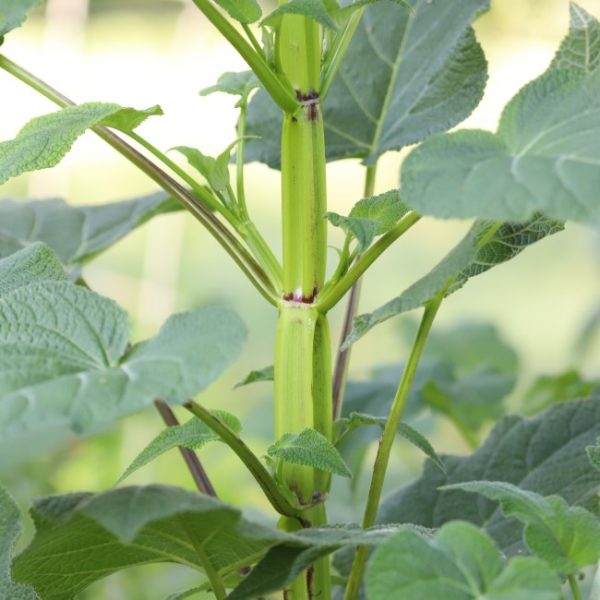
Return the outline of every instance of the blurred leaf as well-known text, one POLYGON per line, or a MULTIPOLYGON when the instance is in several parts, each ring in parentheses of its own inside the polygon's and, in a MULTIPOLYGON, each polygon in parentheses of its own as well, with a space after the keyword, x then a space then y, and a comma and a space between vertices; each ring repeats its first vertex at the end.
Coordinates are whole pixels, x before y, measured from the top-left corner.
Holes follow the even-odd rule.
POLYGON ((585 380, 577 370, 569 370, 557 375, 545 375, 537 378, 524 393, 521 405, 523 414, 528 415, 534 415, 553 405, 590 395, 596 388, 600 387, 600 380, 585 380))
POLYGON ((240 96, 244 101, 254 89, 260 87, 260 83, 255 74, 251 71, 244 71, 242 72, 227 72, 218 77, 217 84, 208 87, 201 90, 200 95, 205 96, 219 92, 240 96))
MULTIPOLYGON (((437 132, 447 130, 465 119, 481 101, 487 76, 486 59, 468 23, 490 6, 488 0, 457 0, 433 3, 426 0, 414 0, 411 12, 396 3, 381 2, 367 6, 352 40, 346 56, 337 73, 324 104, 324 113, 327 159, 331 161, 352 157, 362 158, 370 165, 383 153, 416 143, 437 132)), ((264 90, 259 90, 248 107, 248 133, 262 138, 247 144, 245 157, 248 162, 259 160, 274 168, 280 168, 281 113, 264 90)))
POLYGON ((273 445, 268 448, 268 456, 278 459, 287 463, 311 467, 346 477, 352 477, 352 473, 335 447, 331 442, 316 430, 307 428, 297 434, 286 433, 273 445))
POLYGON ((235 385, 235 388, 241 387, 252 383, 259 382, 274 381, 274 367, 271 365, 259 370, 254 370, 249 373, 246 378, 235 385))
POLYGON ((500 502, 505 516, 515 517, 525 525, 524 540, 531 551, 548 563, 553 570, 564 575, 575 575, 584 567, 597 563, 600 556, 600 523, 595 515, 580 507, 569 507, 565 500, 559 496, 544 497, 505 482, 485 481, 475 481, 451 485, 443 489, 458 489, 478 494, 500 502))
POLYGON ((358 340, 374 327, 392 317, 425 305, 446 286, 449 286, 445 295, 449 295, 461 288, 469 279, 513 258, 530 245, 563 229, 563 225, 541 216, 537 216, 524 224, 507 223, 501 224, 488 221, 476 221, 465 237, 433 270, 408 288, 400 295, 371 313, 360 315, 354 319, 353 329, 344 343, 346 348, 358 340))
POLYGON ((597 439, 595 445, 591 445, 586 447, 586 452, 589 460, 592 466, 596 469, 600 471, 600 438, 597 439))
POLYGON ((600 24, 597 19, 577 4, 570 2, 570 30, 568 35, 563 41, 552 63, 552 68, 590 73, 597 68, 600 63, 600 24))
POLYGON ((250 24, 260 19, 262 12, 260 5, 256 0, 216 0, 216 3, 220 6, 234 19, 243 24, 250 24))
POLYGON ((389 496, 382 504, 378 520, 382 522, 409 522, 429 528, 437 528, 452 520, 465 518, 482 527, 495 539, 504 553, 512 555, 523 550, 521 539, 522 527, 516 520, 503 518, 495 504, 459 490, 441 490, 443 486, 480 480, 503 481, 544 496, 559 494, 571 505, 581 506, 595 513, 599 512, 597 492, 600 487, 600 472, 591 469, 584 449, 600 436, 600 399, 595 398, 558 405, 531 419, 514 416, 505 417, 496 426, 482 447, 469 457, 442 456, 447 473, 443 473, 428 460, 420 479, 389 496))
POLYGON ((342 228, 347 235, 354 237, 357 241, 361 252, 367 249, 376 237, 387 233, 408 212, 408 208, 402 203, 398 189, 375 196, 364 198, 354 205, 348 217, 344 217, 334 212, 326 212, 326 217, 334 226, 342 228))
POLYGON ((11 575, 11 566, 13 549, 22 531, 22 520, 20 512, 17 506, 7 492, 0 485, 0 598, 8 600, 39 600, 37 595, 31 587, 13 582, 11 575))
MULTIPOLYGON (((196 451, 209 442, 221 441, 222 439, 197 418, 193 418, 182 425, 168 427, 164 430, 147 446, 136 457, 122 475, 117 483, 121 482, 140 468, 151 462, 169 450, 180 447, 184 447, 196 451)), ((213 411, 230 429, 239 434, 242 429, 240 421, 233 415, 224 411, 213 411)))
POLYGON ((99 125, 104 125, 117 128, 127 132, 137 126, 150 115, 159 114, 157 107, 143 111, 122 107, 116 104, 100 103, 90 103, 72 106, 32 119, 22 128, 14 139, 0 143, 0 184, 11 178, 24 173, 52 167, 58 164, 71 148, 74 142, 89 128, 99 125))
MULTIPOLYGON (((337 440, 336 444, 341 442, 351 433, 357 429, 367 425, 375 425, 384 430, 387 420, 385 417, 376 417, 366 414, 353 412, 346 418, 338 419, 334 424, 334 430, 338 430, 337 440)), ((418 431, 411 427, 408 424, 401 422, 397 433, 423 452, 427 456, 443 471, 446 471, 443 463, 426 437, 418 431)))
POLYGON ((115 419, 147 407, 158 397, 170 403, 183 403, 211 382, 237 357, 245 334, 244 328, 236 314, 224 308, 212 307, 172 316, 156 336, 125 353, 130 333, 128 316, 111 300, 62 279, 48 281, 48 272, 53 273, 51 254, 41 246, 33 246, 0 261, 0 274, 6 262, 11 265, 12 280, 18 281, 18 261, 29 276, 28 281, 0 296, 0 438, 4 444, 22 435, 69 426, 79 433, 92 433, 115 419), (32 260, 32 247, 37 257, 49 259, 46 271, 32 260), (32 264, 40 275, 37 279, 31 278, 32 264))
POLYGON ((26 18, 28 12, 40 4, 43 0, 3 0, 0 9, 0 43, 5 35, 12 30, 20 26, 26 18))
POLYGON ((320 0, 289 0, 282 4, 263 19, 260 26, 267 26, 276 27, 283 16, 287 14, 304 16, 312 19, 326 28, 336 31, 338 26, 329 14, 324 3, 320 0))
POLYGON ((41 200, 5 200, 0 202, 0 259, 36 241, 43 242, 51 247, 63 264, 69 265, 86 261, 92 258, 156 215, 165 212, 178 209, 179 205, 162 192, 147 196, 103 205, 71 206, 59 199, 41 200))
POLYGON ((515 558, 505 563, 498 548, 486 534, 469 523, 455 522, 444 525, 433 541, 410 530, 399 532, 376 550, 366 571, 366 587, 369 600, 410 597, 415 600, 502 600, 508 598, 512 600, 558 600, 562 598, 560 580, 543 562, 536 558, 515 558))

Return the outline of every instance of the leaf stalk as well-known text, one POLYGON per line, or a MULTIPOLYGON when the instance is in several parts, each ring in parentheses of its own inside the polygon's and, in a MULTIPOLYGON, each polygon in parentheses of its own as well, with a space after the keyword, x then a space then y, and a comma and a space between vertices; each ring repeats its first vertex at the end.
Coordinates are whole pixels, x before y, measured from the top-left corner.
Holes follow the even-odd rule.
MULTIPOLYGON (((434 320, 445 295, 446 286, 426 305, 420 325, 401 380, 394 399, 379 445, 376 457, 362 525, 365 530, 375 525, 384 482, 393 443, 397 433, 406 404, 407 399, 430 331, 434 320)), ((368 549, 360 545, 357 549, 346 589, 345 600, 356 600, 360 589, 364 569, 368 555, 368 549)))
POLYGON ((262 489, 273 507, 279 513, 286 516, 300 518, 302 513, 300 507, 293 506, 280 489, 277 483, 269 472, 259 459, 250 449, 237 434, 215 415, 202 406, 190 400, 183 406, 190 412, 202 421, 222 439, 237 455, 248 469, 262 489))

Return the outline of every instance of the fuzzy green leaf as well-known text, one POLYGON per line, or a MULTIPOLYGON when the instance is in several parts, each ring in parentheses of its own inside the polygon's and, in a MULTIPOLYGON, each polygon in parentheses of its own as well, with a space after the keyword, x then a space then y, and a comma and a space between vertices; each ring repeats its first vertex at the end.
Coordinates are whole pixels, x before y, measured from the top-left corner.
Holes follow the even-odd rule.
POLYGON ((206 180, 209 185, 216 193, 221 195, 225 194, 230 183, 230 179, 228 167, 230 159, 230 148, 228 148, 216 158, 205 155, 198 150, 194 148, 183 146, 172 148, 186 157, 191 166, 195 168, 206 180))
POLYGON ((539 211, 557 220, 572 220, 596 223, 600 218, 596 190, 600 182, 600 144, 597 133, 600 129, 600 70, 596 68, 600 58, 599 24, 593 17, 575 5, 571 5, 571 30, 547 72, 521 90, 505 108, 496 134, 480 131, 464 131, 437 137, 427 141, 408 156, 402 169, 402 190, 407 202, 421 213, 444 217, 479 217, 518 221, 524 221, 539 211))
POLYGON ((400 532, 379 547, 375 552, 366 572, 366 583, 367 597, 371 600, 380 600, 409 597, 413 600, 502 600, 558 600, 562 598, 560 580, 543 562, 536 558, 515 558, 505 564, 498 548, 486 534, 472 525, 464 522, 456 522, 445 525, 433 541, 409 530, 400 532))
POLYGON ((279 459, 288 463, 311 467, 346 477, 352 477, 352 474, 334 445, 321 434, 315 430, 307 428, 297 434, 286 433, 273 445, 268 450, 268 455, 272 458, 279 459))
POLYGON ((103 119, 99 124, 108 127, 114 128, 124 132, 129 133, 138 127, 148 118, 152 116, 161 116, 164 114, 160 105, 155 105, 147 109, 140 110, 128 107, 116 111, 103 119))
POLYGON ((215 0, 217 4, 223 8, 232 18, 243 24, 250 24, 260 19, 262 12, 260 5, 256 0, 215 0))
POLYGON ((274 368, 272 364, 260 370, 254 370, 249 373, 244 379, 235 385, 235 388, 241 387, 247 385, 257 382, 266 382, 274 380, 274 368))
POLYGON ((586 380, 577 370, 569 370, 557 375, 545 375, 537 377, 523 394, 520 407, 520 412, 526 415, 534 415, 555 404, 587 396, 600 387, 600 380, 586 380))
POLYGON ((8 600, 39 600, 33 589, 26 585, 16 583, 12 582, 11 571, 12 555, 14 546, 18 539, 22 531, 21 516, 19 509, 7 492, 0 485, 0 598, 8 600))
POLYGON ((336 31, 338 26, 329 14, 324 3, 320 0, 289 0, 277 8, 261 21, 261 26, 267 26, 276 27, 283 16, 287 14, 304 16, 312 19, 329 29, 336 31))
MULTIPOLYGON (((278 589, 277 585, 256 575, 275 558, 285 556, 289 549, 296 549, 301 556, 294 564, 307 568, 314 557, 324 556, 340 548, 361 544, 373 546, 383 542, 403 527, 389 526, 367 530, 354 526, 343 526, 288 533, 249 522, 242 518, 240 511, 215 499, 177 488, 154 485, 142 487, 126 487, 99 494, 73 494, 54 496, 37 501, 31 513, 37 530, 30 545, 14 562, 13 572, 15 580, 35 586, 41 600, 70 600, 93 582, 125 568, 152 563, 178 563, 202 571, 206 559, 231 587, 239 580, 238 571, 263 559, 258 568, 244 579, 230 598, 256 598, 247 589, 278 589)), ((279 580, 290 581, 290 570, 278 569, 279 580)))
POLYGON ((581 506, 598 514, 597 492, 600 487, 600 472, 590 469, 585 449, 600 436, 600 399, 595 398, 558 405, 530 420, 515 416, 506 417, 498 423, 482 447, 469 457, 442 456, 447 473, 443 473, 428 461, 421 478, 389 496, 382 505, 379 517, 380 522, 410 522, 429 528, 437 528, 452 520, 468 517, 474 523, 484 528, 498 543, 503 552, 509 555, 524 551, 521 540, 522 526, 516 520, 503 517, 495 504, 459 490, 441 490, 446 485, 485 480, 506 482, 543 496, 560 495, 569 505, 581 506))
POLYGON ((59 199, 41 200, 7 200, 0 202, 0 258, 5 257, 37 240, 49 245, 64 265, 71 265, 87 261, 118 241, 131 231, 156 215, 179 208, 178 204, 162 193, 156 193, 148 196, 104 205, 72 206, 59 199))
POLYGON ((597 19, 577 4, 570 2, 570 30, 568 35, 563 41, 552 63, 552 68, 579 71, 589 73, 595 70, 600 64, 600 24, 597 19))
POLYGON ((345 217, 333 212, 329 212, 325 215, 333 225, 342 228, 346 234, 356 239, 361 252, 368 248, 376 237, 387 233, 409 210, 402 202, 398 190, 393 190, 382 194, 362 199, 352 208, 349 215, 345 217))
POLYGON ((26 18, 28 12, 40 4, 42 0, 2 0, 0 7, 0 42, 7 33, 21 25, 26 18))
MULTIPOLYGON (((367 6, 344 60, 337 73, 324 104, 324 116, 327 159, 331 161, 352 157, 360 158, 372 165, 382 153, 416 143, 435 133, 449 129, 465 119, 477 105, 482 97, 487 75, 486 59, 469 24, 479 14, 488 8, 489 0, 411 0, 412 11, 391 2, 380 2, 367 6)), ((246 161, 259 160, 274 168, 280 168, 281 113, 262 89, 254 97, 249 106, 247 133, 262 138, 248 142, 246 148, 246 161)))
POLYGON ((219 77, 216 84, 201 90, 200 95, 205 96, 215 93, 220 92, 238 96, 245 100, 252 91, 260 86, 259 80, 252 71, 245 71, 243 72, 226 72, 219 77))
POLYGON ((490 269, 515 257, 530 245, 563 229, 563 224, 538 215, 524 224, 507 223, 502 224, 486 221, 477 221, 459 244, 429 273, 407 289, 402 294, 371 313, 360 315, 355 318, 352 330, 344 344, 346 349, 374 327, 392 317, 425 305, 445 287, 447 296, 458 290, 472 277, 482 274, 490 269))
POLYGON ((515 517, 525 524, 524 538, 530 550, 548 563, 553 570, 565 575, 574 575, 584 567, 596 563, 600 557, 600 523, 597 517, 581 507, 569 507, 565 500, 559 496, 544 497, 505 482, 483 481, 475 481, 447 486, 447 490, 458 489, 478 494, 501 503, 504 514, 508 517, 515 517))
POLYGON ((73 144, 87 129, 99 125, 105 125, 118 128, 126 132, 132 129, 152 114, 159 114, 156 107, 147 111, 139 111, 114 104, 100 103, 88 103, 80 105, 68 107, 55 112, 32 119, 22 128, 14 139, 0 143, 0 184, 23 173, 52 167, 58 164, 71 148, 73 144))
MULTIPOLYGON (((132 462, 120 478, 119 482, 124 480, 140 468, 154 460, 169 450, 179 447, 184 447, 196 451, 209 442, 221 441, 219 437, 199 419, 193 418, 182 425, 169 427, 161 432, 132 462)), ((215 413, 230 429, 239 434, 242 429, 240 421, 233 415, 224 411, 215 411, 215 413)))
POLYGON ((37 532, 29 547, 14 561, 13 574, 15 580, 28 583, 35 587, 42 600, 70 600, 93 582, 120 570, 142 564, 172 562, 203 570, 203 562, 195 548, 201 549, 205 560, 224 577, 253 562, 279 539, 278 533, 244 521, 239 511, 214 499, 181 489, 155 485, 143 487, 126 487, 99 494, 75 494, 51 497, 37 501, 32 511, 37 532), (239 532, 245 526, 250 534, 239 532))
POLYGON ((33 243, 13 255, 0 259, 0 297, 4 296, 11 292, 34 282, 40 283, 67 280, 63 267, 53 252, 46 245, 39 243, 33 243))
POLYGON ((79 433, 90 433, 117 418, 148 407, 157 396, 171 403, 183 403, 214 380, 232 361, 238 353, 245 335, 244 327, 234 313, 224 308, 212 307, 172 316, 156 336, 126 352, 130 329, 128 317, 113 301, 65 280, 62 274, 56 279, 56 262, 40 266, 40 260, 52 254, 38 244, 0 261, 0 275, 8 262, 14 283, 0 298, 0 445, 7 450, 18 436, 34 436, 41 430, 70 427, 79 433), (30 278, 26 281, 15 275, 18 260, 30 278), (38 278, 30 277, 37 270, 38 278))

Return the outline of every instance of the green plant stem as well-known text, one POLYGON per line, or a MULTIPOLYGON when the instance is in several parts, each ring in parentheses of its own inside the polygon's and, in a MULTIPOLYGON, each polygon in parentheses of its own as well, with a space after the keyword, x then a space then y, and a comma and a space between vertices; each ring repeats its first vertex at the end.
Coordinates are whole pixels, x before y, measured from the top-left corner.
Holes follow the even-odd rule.
POLYGON ((344 296, 347 292, 354 284, 382 253, 415 224, 419 221, 420 216, 412 211, 404 216, 393 228, 385 234, 363 254, 334 287, 327 291, 318 299, 317 304, 320 310, 325 313, 335 306, 344 296))
POLYGON ((246 124, 247 104, 245 100, 240 103, 240 113, 237 128, 238 145, 236 156, 236 195, 241 222, 237 231, 244 238, 256 258, 261 261, 264 268, 269 275, 277 292, 282 294, 283 288, 283 268, 273 253, 271 248, 258 230, 249 216, 246 202, 244 174, 245 158, 245 144, 246 124))
POLYGON ((256 51, 240 34, 236 29, 219 11, 209 0, 193 0, 194 3, 223 36, 227 39, 251 68, 278 106, 286 112, 295 112, 298 107, 298 103, 291 89, 278 77, 265 60, 263 56, 256 51))
POLYGON ((569 586, 572 594, 573 600, 583 600, 583 597, 575 576, 569 574, 568 579, 569 586))
MULTIPOLYGON (((199 491, 204 494, 213 497, 217 496, 216 492, 196 453, 189 448, 179 447, 180 452, 199 491)), ((154 403, 165 424, 169 427, 179 426, 180 424, 172 409, 163 400, 156 400, 154 403)))
POLYGON ((220 203, 206 187, 201 185, 190 175, 182 168, 150 142, 134 131, 126 133, 128 136, 139 144, 151 154, 160 160, 166 166, 188 184, 194 193, 202 203, 206 205, 210 210, 218 212, 231 224, 235 226, 236 220, 232 212, 220 203))
MULTIPOLYGON (((365 529, 375 525, 384 482, 393 443, 397 433, 405 407, 407 398, 430 331, 434 320, 445 294, 445 288, 427 304, 419 328, 400 383, 395 396, 379 445, 376 457, 362 525, 365 529)), ((355 600, 359 593, 365 564, 368 557, 368 549, 360 545, 357 549, 346 589, 345 600, 355 600)))
MULTIPOLYGON (((276 292, 263 269, 237 239, 206 207, 201 204, 182 186, 167 173, 112 131, 105 127, 93 127, 94 132, 182 204, 209 232, 217 240, 265 299, 276 306, 276 292)), ((74 106, 74 102, 3 55, 0 55, 0 67, 56 104, 61 107, 74 106)))
POLYGON ((275 510, 282 515, 299 518, 301 514, 301 509, 292 505, 282 492, 269 472, 259 459, 248 447, 241 438, 215 415, 197 403, 190 401, 184 405, 186 409, 201 420, 220 437, 222 441, 228 445, 242 461, 251 473, 264 492, 275 510))
MULTIPOLYGON (((360 297, 362 279, 358 279, 352 287, 350 293, 343 324, 338 348, 333 377, 332 408, 334 421, 341 415, 342 405, 351 353, 351 347, 343 350, 343 344, 351 330, 353 320, 357 313, 360 297)), ((375 187, 377 163, 366 168, 363 197, 373 196, 375 187)))
POLYGON ((344 28, 336 37, 323 67, 323 76, 321 86, 321 94, 323 98, 326 96, 333 81, 338 69, 344 58, 364 12, 365 7, 361 7, 353 11, 348 20, 344 28))
POLYGON ((248 24, 242 24, 242 28, 246 34, 251 44, 254 49, 260 56, 264 58, 264 53, 262 48, 254 34, 248 24))

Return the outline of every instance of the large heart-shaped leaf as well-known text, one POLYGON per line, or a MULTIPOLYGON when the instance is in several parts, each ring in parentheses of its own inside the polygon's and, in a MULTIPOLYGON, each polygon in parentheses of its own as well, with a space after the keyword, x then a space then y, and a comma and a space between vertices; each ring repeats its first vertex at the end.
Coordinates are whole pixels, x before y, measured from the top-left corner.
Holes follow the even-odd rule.
POLYGON ((63 273, 54 271, 57 263, 46 247, 38 244, 0 261, 0 276, 8 263, 11 286, 0 285, 0 440, 8 448, 14 438, 23 435, 33 436, 40 430, 70 427, 80 433, 92 432, 118 418, 149 406, 157 396, 171 403, 182 403, 213 381, 238 355, 246 331, 237 316, 228 309, 215 306, 176 315, 170 318, 155 337, 126 351, 130 329, 127 315, 112 301, 66 280, 63 273), (27 277, 19 277, 20 269, 27 273, 27 277), (37 277, 31 277, 34 270, 41 274, 37 277))
POLYGON ((588 14, 574 7, 572 11, 572 30, 560 49, 556 60, 546 73, 519 92, 504 110, 497 132, 464 131, 438 136, 427 141, 408 156, 402 170, 402 193, 407 203, 420 212, 440 217, 480 217, 524 222, 538 211, 557 220, 572 220, 596 223, 600 218, 600 204, 596 195, 600 180, 600 72, 596 67, 600 59, 597 24, 588 14))
POLYGON ((398 533, 376 550, 366 572, 366 587, 368 600, 386 600, 390 598, 410 598, 414 600, 513 600, 558 600, 562 598, 560 581, 554 572, 539 559, 530 557, 517 557, 505 563, 498 548, 484 532, 465 522, 455 522, 446 525, 439 531, 435 539, 426 538, 413 531, 408 530, 398 533))
MULTIPOLYGON (((465 119, 480 101, 487 77, 487 67, 484 55, 469 25, 476 16, 488 8, 489 0, 411 0, 411 11, 392 2, 380 2, 367 7, 346 55, 324 103, 324 117, 328 161, 356 157, 372 163, 382 154, 417 142, 435 133, 449 129, 465 119)), ((282 115, 262 89, 255 95, 248 108, 248 134, 258 136, 260 140, 249 140, 246 146, 246 161, 259 160, 274 168, 280 167, 280 136, 282 115)))
POLYGON ((444 485, 483 480, 507 482, 529 491, 545 496, 556 494, 564 498, 569 505, 582 506, 597 514, 599 510, 597 492, 600 487, 600 473, 590 467, 586 453, 586 446, 593 444, 600 433, 600 399, 596 397, 556 406, 530 420, 515 416, 506 417, 498 423, 483 446, 473 454, 467 457, 441 456, 447 469, 445 474, 428 460, 420 479, 394 493, 385 500, 380 511, 379 522, 408 522, 431 528, 437 528, 452 520, 465 519, 485 528, 498 543, 503 551, 510 554, 523 549, 521 540, 522 526, 513 519, 505 519, 496 503, 459 490, 440 490, 444 485))
POLYGON ((253 565, 264 558, 255 573, 244 579, 232 598, 252 598, 281 588, 295 576, 294 568, 304 569, 315 559, 328 554, 339 548, 359 544, 378 545, 400 529, 392 526, 365 531, 355 526, 313 529, 291 534, 244 520, 239 510, 211 498, 177 488, 154 485, 144 487, 126 487, 99 494, 73 494, 49 497, 38 501, 31 512, 37 531, 29 547, 14 561, 13 572, 15 580, 33 585, 42 600, 69 600, 92 583, 117 571, 137 565, 153 563, 177 563, 199 570, 208 568, 223 578, 227 587, 233 587, 239 580, 239 569, 253 565), (274 562, 279 566, 275 580, 265 578, 260 574, 274 562), (291 554, 296 557, 292 563, 280 560, 291 554))
POLYGON ((87 261, 118 241, 133 229, 141 225, 157 214, 178 209, 178 205, 165 194, 157 193, 148 196, 104 205, 72 206, 59 199, 39 200, 7 200, 0 202, 0 259, 36 241, 40 241, 51 247, 63 264, 70 265, 87 261))

